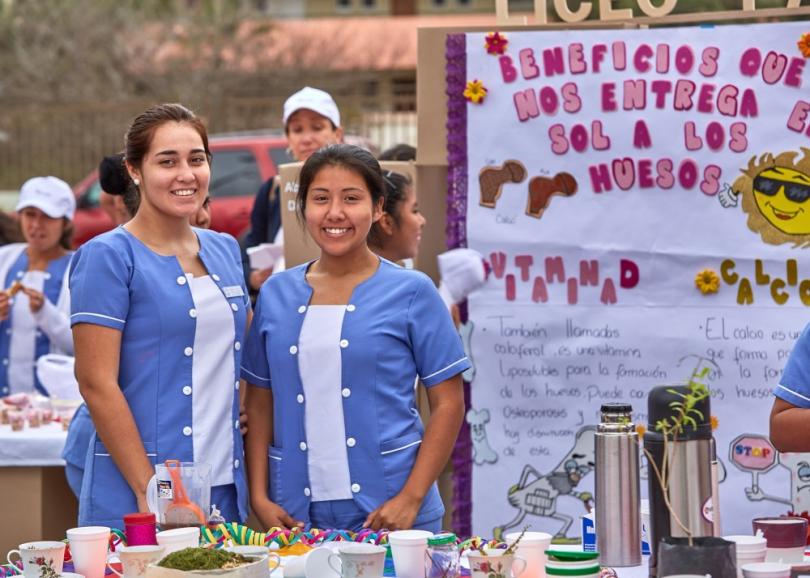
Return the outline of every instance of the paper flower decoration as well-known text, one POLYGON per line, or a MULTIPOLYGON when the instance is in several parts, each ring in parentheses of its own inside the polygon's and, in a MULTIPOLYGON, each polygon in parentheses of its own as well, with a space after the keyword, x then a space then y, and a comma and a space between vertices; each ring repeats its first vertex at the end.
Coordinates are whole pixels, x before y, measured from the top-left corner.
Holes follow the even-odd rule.
POLYGON ((475 104, 481 104, 485 98, 488 91, 481 81, 477 79, 466 82, 466 87, 463 93, 465 99, 475 104))
POLYGON ((806 58, 810 58, 810 32, 809 32, 802 35, 797 43, 797 45, 802 55, 806 58))
POLYGON ((505 53, 508 42, 505 36, 498 32, 491 32, 485 38, 485 42, 487 53, 493 55, 501 55, 505 53))
POLYGON ((717 417, 711 414, 710 419, 711 430, 714 431, 718 428, 719 424, 719 421, 717 417))
POLYGON ((635 430, 639 438, 643 438, 643 437, 646 432, 646 426, 643 424, 638 423, 640 424, 635 424, 635 430))
POLYGON ((719 289, 720 280, 716 272, 711 269, 704 269, 703 271, 699 272, 695 278, 695 285, 704 295, 714 293, 716 293, 719 289))

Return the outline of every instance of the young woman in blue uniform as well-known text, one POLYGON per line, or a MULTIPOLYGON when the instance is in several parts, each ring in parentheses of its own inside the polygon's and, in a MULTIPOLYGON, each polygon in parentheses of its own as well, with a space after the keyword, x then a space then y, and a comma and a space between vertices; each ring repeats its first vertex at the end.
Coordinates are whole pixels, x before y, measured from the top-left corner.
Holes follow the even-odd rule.
POLYGON ((382 175, 377 161, 366 151, 349 145, 332 145, 311 155, 300 174, 298 199, 301 216, 321 253, 319 260, 271 276, 261 289, 246 348, 242 375, 250 385, 248 415, 247 455, 252 507, 265 527, 305 524, 323 528, 421 528, 439 530, 444 509, 435 482, 450 454, 463 418, 462 372, 470 366, 448 313, 430 279, 422 273, 404 269, 375 255, 367 246, 367 234, 382 212, 382 175), (424 429, 415 404, 414 382, 418 375, 427 388, 432 417, 424 429))
POLYGON ((0 397, 16 393, 47 393, 36 378, 35 363, 38 358, 49 353, 73 353, 73 346, 69 320, 70 304, 67 279, 68 270, 73 253, 70 249, 71 221, 75 211, 75 198, 69 185, 55 176, 30 178, 21 188, 17 209, 25 243, 15 243, 0 247, 0 282, 5 290, 0 292, 0 397))
POLYGON ((77 253, 71 275, 72 313, 77 378, 97 431, 87 457, 80 502, 79 524, 121 527, 124 513, 147 510, 145 491, 155 465, 169 459, 210 463, 212 467, 212 500, 230 521, 246 519, 247 493, 239 419, 239 369, 248 308, 238 245, 232 236, 190 227, 188 218, 198 211, 209 191, 210 155, 205 127, 190 111, 179 105, 158 105, 137 116, 127 132, 125 155, 127 168, 141 196, 140 209, 131 221, 86 243, 77 253))

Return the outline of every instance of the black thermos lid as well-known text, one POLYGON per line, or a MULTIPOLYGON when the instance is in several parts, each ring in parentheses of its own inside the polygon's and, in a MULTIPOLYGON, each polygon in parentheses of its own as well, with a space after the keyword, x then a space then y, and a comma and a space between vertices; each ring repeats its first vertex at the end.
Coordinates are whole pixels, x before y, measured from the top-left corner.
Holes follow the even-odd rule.
MULTIPOLYGON (((682 401, 681 395, 689 394, 689 385, 666 385, 653 387, 648 396, 648 428, 644 438, 662 438, 662 434, 656 430, 656 423, 667 418, 671 424, 677 414, 677 408, 671 407, 670 403, 682 401)), ((685 423, 682 432, 675 438, 680 440, 712 439, 710 397, 706 398, 696 403, 694 409, 701 413, 693 411, 690 415, 697 423, 697 427, 693 427, 693 424, 685 423)))
POLYGON ((632 413, 632 407, 630 404, 613 402, 614 403, 606 403, 601 405, 600 412, 603 413, 613 414, 632 413))

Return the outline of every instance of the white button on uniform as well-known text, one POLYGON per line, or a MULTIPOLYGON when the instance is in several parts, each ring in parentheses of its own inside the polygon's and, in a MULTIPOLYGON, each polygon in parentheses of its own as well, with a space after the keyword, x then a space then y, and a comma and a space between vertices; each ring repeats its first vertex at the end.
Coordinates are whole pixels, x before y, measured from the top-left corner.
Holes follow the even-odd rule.
POLYGON ((356 308, 357 307, 353 304, 348 304, 346 308, 347 311, 350 312, 354 312, 356 308))
POLYGON ((12 331, 9 327, 6 331, 7 336, 8 335, 11 335, 12 331))
POLYGON ((197 313, 196 309, 193 308, 189 310, 189 315, 191 318, 195 318, 197 317, 197 313))
POLYGON ((235 350, 239 351, 241 348, 241 343, 239 342, 235 342, 234 345, 235 350))
POLYGON ((348 388, 343 388, 341 392, 341 394, 344 398, 348 398, 351 394, 351 390, 348 388))
POLYGON ((186 396, 191 395, 192 391, 192 388, 189 386, 184 386, 182 390, 183 392, 186 396))
POLYGON ((9 388, 7 387, 3 387, 2 389, 2 393, 7 393, 9 390, 9 388))
POLYGON ((339 343, 341 348, 347 348, 349 344, 348 340, 344 339, 341 339, 339 343))
POLYGON ((289 348, 289 350, 290 354, 294 355, 297 354, 298 350, 297 346, 294 345, 289 348))
POLYGON ((190 436, 192 433, 192 428, 189 426, 185 426, 182 431, 185 436, 190 436))
POLYGON ((304 396, 302 394, 298 394, 296 399, 299 404, 303 404, 304 400, 304 396))
POLYGON ((239 390, 240 384, 239 380, 235 381, 235 385, 234 386, 236 390, 239 390))
POLYGON ((307 449, 307 445, 304 441, 300 442, 299 447, 301 450, 302 451, 306 451, 307 449))
POLYGON ((306 487, 304 489, 304 495, 308 497, 311 495, 311 491, 310 488, 306 487))
POLYGON ((184 350, 184 355, 188 357, 192 356, 193 352, 193 348, 191 347, 186 347, 184 350))
POLYGON ((51 273, 47 272, 44 274, 44 278, 47 280, 51 279, 51 273))
POLYGON ((235 429, 239 429, 240 425, 239 419, 234 422, 234 425, 235 429))
POLYGON ((231 303, 231 307, 233 311, 238 311, 238 305, 235 303, 231 303))
POLYGON ((238 469, 240 465, 240 461, 239 459, 235 459, 233 463, 234 463, 234 468, 238 469))
POLYGON ((23 273, 22 271, 18 271, 17 276, 18 278, 22 278, 23 277, 23 273))
POLYGON ((9 362, 9 360, 7 359, 3 359, 3 364, 4 366, 8 366, 9 362))
POLYGON ((347 446, 350 447, 350 448, 355 446, 356 445, 356 441, 355 438, 351 437, 349 437, 346 442, 347 446))
POLYGON ((213 280, 217 282, 220 281, 220 277, 216 274, 213 274, 212 277, 213 280))
POLYGON ((299 313, 304 313, 306 310, 307 309, 306 306, 303 305, 299 307, 298 310, 299 313))
POLYGON ((359 493, 361 488, 359 484, 356 483, 351 485, 351 491, 354 493, 359 493))
POLYGON ((185 285, 187 281, 187 280, 185 276, 181 276, 177 277, 176 281, 178 285, 185 285))

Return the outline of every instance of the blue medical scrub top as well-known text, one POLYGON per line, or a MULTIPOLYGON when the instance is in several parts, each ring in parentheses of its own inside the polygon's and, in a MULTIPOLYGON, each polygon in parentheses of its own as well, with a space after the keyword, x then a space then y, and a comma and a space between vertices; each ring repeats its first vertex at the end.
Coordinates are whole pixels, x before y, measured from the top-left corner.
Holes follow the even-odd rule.
MULTIPOLYGON (((192 402, 194 389, 200 387, 229 387, 233 392, 231 414, 233 421, 233 476, 237 491, 241 522, 247 518, 247 493, 242 437, 238 426, 239 406, 239 370, 249 304, 245 287, 238 244, 230 235, 194 228, 200 243, 199 258, 231 306, 234 317, 233 349, 235 372, 229 383, 192 383, 193 348, 196 326, 196 312, 187 279, 176 257, 160 255, 152 251, 122 226, 88 241, 76 254, 70 277, 72 324, 87 323, 113 328, 122 332, 119 384, 133 415, 148 457, 152 463, 162 463, 166 460, 194 461, 193 444, 192 402)), ((123 527, 123 515, 137 511, 136 498, 100 439, 94 434, 86 460, 80 503, 79 524, 123 527)))
MULTIPOLYGON (((430 388, 471 367, 449 314, 431 280, 419 271, 407 270, 381 258, 377 271, 354 289, 344 315, 340 342, 342 366, 341 388, 351 485, 354 502, 367 514, 400 492, 412 470, 424 430, 416 405, 414 384, 417 376, 430 388)), ((309 263, 271 276, 261 289, 246 346, 242 376, 255 386, 273 389, 273 446, 269 448, 269 499, 281 505, 293 518, 308 522, 310 501, 304 410, 306 403, 297 358, 299 336, 313 290, 304 277, 309 263)), ((416 525, 441 517, 445 510, 434 482, 415 520, 416 525)))
MULTIPOLYGON (((53 304, 57 303, 73 254, 69 252, 61 257, 49 262, 45 275, 43 290, 44 297, 53 304)), ((0 386, 0 397, 10 393, 10 385, 8 381, 8 368, 10 347, 14 323, 12 307, 8 318, 0 322, 0 386)), ((19 256, 9 269, 6 277, 3 281, 3 289, 8 289, 16 280, 21 279, 28 268, 29 262, 26 251, 22 251, 19 256)), ((51 352, 50 340, 44 331, 37 330, 35 338, 35 347, 34 362, 40 357, 51 352)), ((34 375, 34 383, 36 391, 41 394, 48 395, 47 391, 42 385, 36 375, 36 366, 33 362, 31 370, 34 375)))
POLYGON ((807 325, 793 347, 778 385, 774 389, 774 395, 795 406, 805 408, 810 408, 810 325, 807 325))

